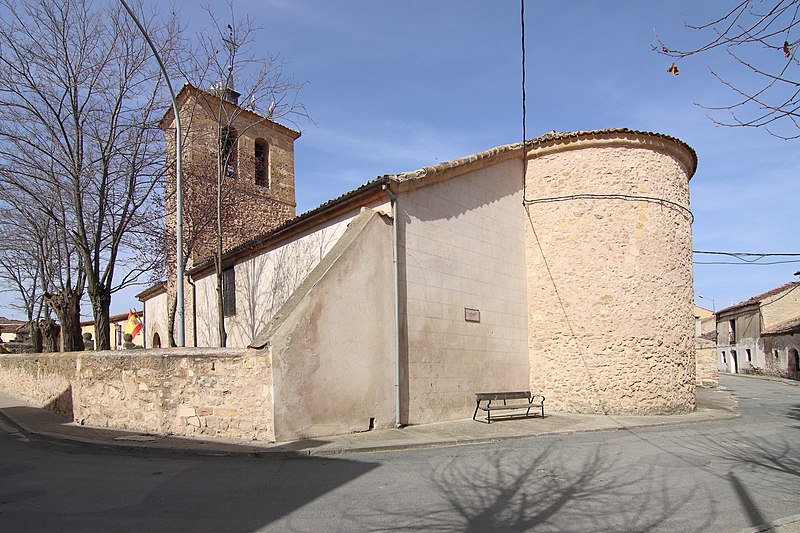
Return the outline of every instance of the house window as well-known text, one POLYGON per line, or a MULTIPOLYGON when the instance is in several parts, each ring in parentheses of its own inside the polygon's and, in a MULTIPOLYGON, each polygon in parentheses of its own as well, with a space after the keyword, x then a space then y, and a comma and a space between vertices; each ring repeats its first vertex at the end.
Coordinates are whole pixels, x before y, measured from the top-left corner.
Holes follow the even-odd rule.
POLYGON ((259 186, 268 187, 269 185, 269 147, 264 139, 256 139, 254 147, 255 179, 255 184, 259 186))
POLYGON ((237 152, 237 146, 238 134, 235 128, 231 127, 223 127, 220 132, 220 163, 223 173, 223 177, 228 178, 236 178, 238 161, 237 152))
POLYGON ((774 358, 777 359, 779 358, 779 354, 778 350, 774 350, 773 355, 774 353, 774 358))
POLYGON ((750 349, 746 349, 746 353, 747 361, 750 362, 751 362, 751 351, 750 349))
POLYGON ((223 316, 228 317, 236 314, 235 283, 235 271, 233 267, 223 270, 222 275, 223 311, 223 316))
POLYGON ((724 351, 721 353, 722 357, 722 362, 726 364, 726 353, 724 351))

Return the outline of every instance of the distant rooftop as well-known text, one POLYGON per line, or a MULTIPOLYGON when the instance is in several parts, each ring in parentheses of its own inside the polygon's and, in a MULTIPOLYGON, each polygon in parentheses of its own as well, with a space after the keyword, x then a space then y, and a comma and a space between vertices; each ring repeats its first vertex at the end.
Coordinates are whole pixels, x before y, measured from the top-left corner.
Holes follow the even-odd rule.
POLYGON ((772 296, 793 288, 800 286, 800 281, 796 281, 787 283, 741 302, 718 311, 717 314, 728 312, 756 304, 772 296))

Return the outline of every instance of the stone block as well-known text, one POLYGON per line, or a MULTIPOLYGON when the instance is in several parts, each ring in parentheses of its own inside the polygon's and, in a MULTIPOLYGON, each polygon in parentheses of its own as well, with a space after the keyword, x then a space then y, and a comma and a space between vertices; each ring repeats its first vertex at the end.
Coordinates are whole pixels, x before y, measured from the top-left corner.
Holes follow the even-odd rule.
POLYGON ((177 416, 182 417, 192 417, 197 415, 196 409, 189 405, 182 404, 177 407, 176 412, 177 416))

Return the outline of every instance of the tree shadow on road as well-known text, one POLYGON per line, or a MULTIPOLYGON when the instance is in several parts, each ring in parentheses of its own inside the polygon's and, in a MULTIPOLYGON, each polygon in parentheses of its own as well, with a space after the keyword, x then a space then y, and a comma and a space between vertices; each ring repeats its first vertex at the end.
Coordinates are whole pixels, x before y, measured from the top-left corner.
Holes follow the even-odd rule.
MULTIPOLYGON (((691 489, 682 496, 676 497, 663 476, 651 468, 637 468, 635 474, 597 448, 578 464, 562 451, 549 449, 527 456, 513 451, 487 448, 487 453, 493 455, 488 460, 453 458, 434 468, 430 477, 437 494, 435 498, 415 499, 412 493, 407 509, 397 510, 397 501, 376 503, 364 509, 347 513, 357 530, 385 531, 398 529, 428 531, 516 531, 533 529, 547 531, 618 531, 623 530, 644 531, 662 524, 698 495, 697 489, 691 489)), ((711 523, 713 512, 697 525, 699 530, 711 523)))
POLYGON ((767 507, 767 500, 781 498, 785 501, 796 501, 797 482, 800 477, 800 444, 777 433, 766 436, 749 435, 742 431, 734 430, 726 433, 678 442, 664 442, 662 447, 680 450, 680 459, 694 465, 727 484, 731 494, 751 527, 772 527, 763 509, 767 507))

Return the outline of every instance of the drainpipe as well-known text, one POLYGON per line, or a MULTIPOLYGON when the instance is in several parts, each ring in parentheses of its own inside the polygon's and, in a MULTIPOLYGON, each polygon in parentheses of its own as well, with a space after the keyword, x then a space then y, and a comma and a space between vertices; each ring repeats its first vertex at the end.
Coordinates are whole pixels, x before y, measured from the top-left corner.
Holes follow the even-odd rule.
POLYGON ((399 226, 398 221, 399 213, 397 197, 390 190, 390 182, 388 179, 383 188, 390 200, 392 208, 392 225, 393 273, 394 295, 395 335, 395 357, 396 421, 396 427, 402 427, 401 416, 401 333, 400 313, 399 290, 399 269, 398 230, 399 226))
POLYGON ((197 338, 197 317, 196 294, 196 285, 191 276, 187 276, 187 282, 191 285, 192 289, 192 319, 193 341, 193 347, 198 347, 197 338))

